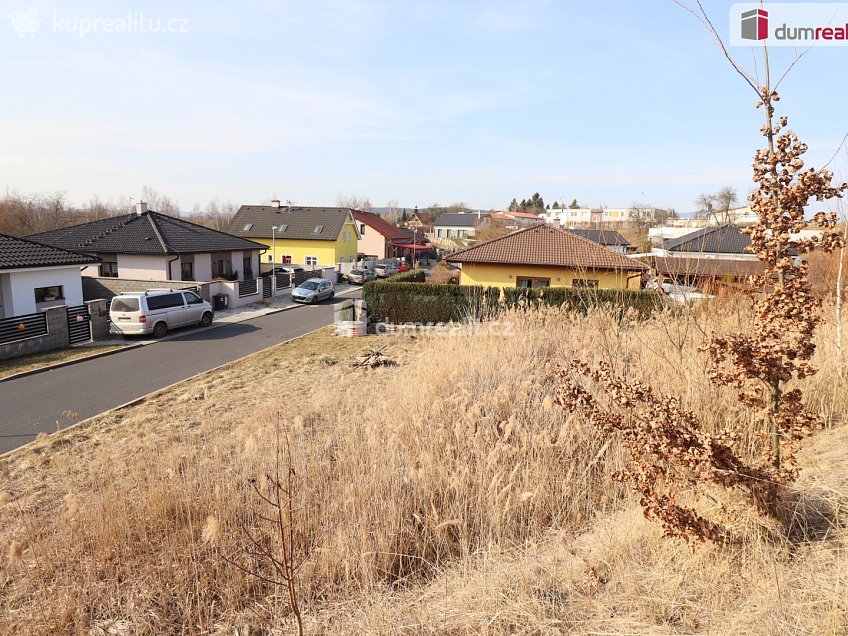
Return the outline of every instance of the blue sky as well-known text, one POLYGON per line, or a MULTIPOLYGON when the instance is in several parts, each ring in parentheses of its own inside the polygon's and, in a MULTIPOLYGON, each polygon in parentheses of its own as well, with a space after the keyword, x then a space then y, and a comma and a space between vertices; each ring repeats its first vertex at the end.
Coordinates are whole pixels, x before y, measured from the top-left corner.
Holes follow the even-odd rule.
MULTIPOLYGON (((177 200, 184 210, 216 198, 237 203, 257 203, 275 196, 305 205, 335 204, 338 196, 367 196, 377 207, 394 198, 407 207, 463 201, 474 207, 499 209, 538 190, 547 201, 577 198, 586 205, 626 206, 640 200, 689 212, 698 193, 730 185, 747 194, 753 150, 760 144, 761 111, 753 109, 754 95, 731 69, 702 26, 669 0, 587 2, 583 1, 375 2, 363 0, 288 2, 265 0, 213 5, 197 2, 51 2, 0 1, 0 68, 5 89, 0 105, 0 185, 23 192, 65 191, 71 202, 137 196, 145 184, 177 200), (78 20, 127 19, 129 12, 164 25, 172 18, 176 33, 78 33, 78 20), (32 37, 17 34, 8 15, 26 7, 38 10, 41 30, 32 37)), ((810 146, 808 166, 829 160, 848 129, 848 85, 844 80, 848 48, 814 48, 781 86, 782 103, 793 127, 810 146)), ((721 33, 727 34, 729 2, 704 2, 721 33)), ((774 49, 773 65, 782 69, 793 54, 791 49, 774 49)), ((751 49, 732 49, 744 64, 753 62, 751 49)), ((833 165, 843 177, 846 163, 841 157, 833 165)))

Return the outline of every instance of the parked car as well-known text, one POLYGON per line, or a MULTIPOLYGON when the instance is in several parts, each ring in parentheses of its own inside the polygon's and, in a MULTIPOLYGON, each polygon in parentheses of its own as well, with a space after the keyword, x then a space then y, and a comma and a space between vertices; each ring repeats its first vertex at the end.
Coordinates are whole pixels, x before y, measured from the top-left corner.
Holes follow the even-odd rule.
POLYGON ((304 267, 297 265, 284 265, 279 267, 281 268, 281 273, 287 273, 292 274, 305 271, 304 267))
POLYGON ((333 282, 327 279, 317 278, 310 278, 292 291, 292 300, 296 302, 309 303, 313 304, 326 299, 333 299, 335 290, 333 282))
MULTIPOLYGON (((268 277, 279 274, 289 274, 293 273, 291 266, 275 266, 270 270, 261 273, 259 277, 268 277)), ((298 268, 298 271, 303 271, 302 268, 298 268)))
POLYGON ((376 274, 372 270, 364 269, 354 269, 349 273, 348 278, 351 283, 362 284, 376 279, 376 274))
POLYGON ((400 263, 396 268, 398 272, 406 272, 410 270, 410 266, 405 263, 400 263))
POLYGON ((210 326, 213 322, 214 310, 210 304, 193 291, 187 290, 167 290, 149 290, 145 292, 126 293, 115 296, 110 303, 110 333, 120 335, 136 335, 151 334, 157 338, 163 337, 169 329, 190 325, 210 326))
POLYGON ((374 271, 377 277, 386 278, 399 272, 398 270, 394 265, 390 264, 379 264, 374 266, 374 271))

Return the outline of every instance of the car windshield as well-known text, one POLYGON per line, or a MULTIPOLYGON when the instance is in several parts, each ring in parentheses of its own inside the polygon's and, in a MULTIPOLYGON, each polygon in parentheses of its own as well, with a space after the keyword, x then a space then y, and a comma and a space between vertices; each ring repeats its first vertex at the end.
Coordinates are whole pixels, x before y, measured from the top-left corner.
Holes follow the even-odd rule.
POLYGON ((299 288, 310 290, 317 290, 318 288, 318 283, 312 281, 308 281, 299 286, 301 287, 299 288))
POLYGON ((360 270, 352 270, 351 273, 353 275, 361 275, 364 273, 360 270))

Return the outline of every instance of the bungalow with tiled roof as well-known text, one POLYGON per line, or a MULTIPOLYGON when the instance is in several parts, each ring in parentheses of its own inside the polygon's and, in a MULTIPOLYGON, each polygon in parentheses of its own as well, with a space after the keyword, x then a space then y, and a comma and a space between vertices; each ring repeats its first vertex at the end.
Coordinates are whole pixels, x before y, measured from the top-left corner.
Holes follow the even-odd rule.
POLYGON ((648 269, 642 263, 573 233, 543 223, 455 252, 446 258, 447 262, 461 265, 461 284, 506 287, 534 288, 547 287, 584 287, 606 289, 640 288, 642 274, 648 269))
POLYGON ((37 234, 27 238, 53 246, 96 256, 101 259, 99 275, 103 277, 157 281, 207 281, 217 278, 246 280, 259 274, 259 255, 264 246, 242 238, 208 228, 171 216, 147 210, 145 202, 138 202, 136 212, 37 234))
POLYGON ((31 240, 0 234, 0 319, 34 313, 55 305, 80 305, 83 301, 81 269, 98 264, 99 258, 47 245, 31 240))

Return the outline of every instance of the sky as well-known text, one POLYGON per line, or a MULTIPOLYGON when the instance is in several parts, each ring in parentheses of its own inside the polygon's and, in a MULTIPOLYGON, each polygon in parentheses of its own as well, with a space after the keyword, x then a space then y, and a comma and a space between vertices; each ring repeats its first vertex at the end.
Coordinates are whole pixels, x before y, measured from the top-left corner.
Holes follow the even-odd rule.
MULTIPOLYGON (((184 211, 215 199, 246 205, 277 198, 301 205, 335 205, 341 196, 368 197, 375 207, 394 200, 407 207, 463 202, 474 208, 499 209, 539 191, 546 202, 579 200, 582 205, 624 207, 639 201, 688 213, 698 195, 731 185, 744 197, 750 189, 751 161, 761 138, 762 115, 752 90, 735 74, 701 23, 670 1, 423 1, 317 0, 299 2, 249 0, 236 3, 0 0, 0 187, 22 193, 63 191, 72 204, 139 196, 146 185, 176 200, 184 211), (21 9, 40 18, 37 33, 17 32, 12 17, 21 9)), ((807 165, 821 166, 833 156, 848 129, 848 47, 813 48, 782 83, 780 107, 809 149, 807 165)), ((730 2, 704 1, 721 35, 727 35, 730 2)), ((772 67, 783 70, 795 52, 773 48, 772 67)), ((753 71, 753 49, 739 47, 730 51, 753 71)), ((844 178, 847 162, 841 154, 831 166, 844 178)))

